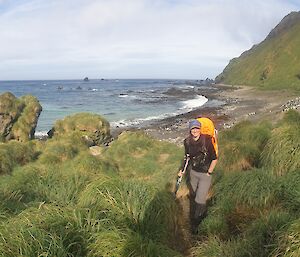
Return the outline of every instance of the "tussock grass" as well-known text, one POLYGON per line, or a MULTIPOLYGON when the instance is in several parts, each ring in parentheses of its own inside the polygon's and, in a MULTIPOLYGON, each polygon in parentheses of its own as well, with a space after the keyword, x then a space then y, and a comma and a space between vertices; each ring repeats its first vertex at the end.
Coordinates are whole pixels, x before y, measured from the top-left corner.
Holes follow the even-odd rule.
POLYGON ((10 184, 11 180, 11 176, 1 176, 0 179, 0 213, 1 213, 5 216, 14 215, 12 214, 18 213, 25 209, 26 205, 22 202, 22 195, 18 190, 12 189, 10 184))
POLYGON ((274 209, 268 213, 263 213, 260 218, 254 221, 245 232, 243 236, 246 241, 249 242, 248 248, 249 256, 270 256, 271 252, 273 252, 276 244, 276 234, 284 232, 285 227, 295 218, 287 212, 276 209, 274 209))
POLYGON ((178 257, 182 256, 182 255, 168 247, 167 245, 148 238, 149 237, 145 237, 141 234, 137 233, 133 233, 129 239, 128 239, 124 248, 123 249, 121 257, 122 256, 138 257, 142 256, 149 257, 156 256, 167 257, 171 256, 178 257))
POLYGON ((193 256, 218 256, 237 257, 254 256, 269 257, 273 251, 276 245, 277 233, 282 233, 287 225, 293 220, 293 216, 286 212, 278 210, 273 210, 267 214, 267 212, 261 213, 261 215, 252 221, 238 234, 233 235, 229 237, 220 238, 218 235, 209 235, 206 240, 200 242, 197 246, 193 248, 193 256))
POLYGON ((237 257, 242 257, 251 256, 247 250, 247 242, 242 240, 234 239, 230 239, 226 241, 222 241, 220 238, 216 237, 209 237, 208 239, 200 243, 195 247, 193 248, 192 252, 192 256, 195 257, 208 257, 212 256, 237 257))
POLYGON ((266 171, 261 169, 257 169, 249 172, 240 172, 226 175, 220 182, 215 185, 214 190, 214 196, 217 202, 223 202, 230 201, 236 204, 246 205, 250 207, 263 208, 272 206, 277 203, 277 200, 274 193, 276 189, 276 183, 275 179, 266 171))
POLYGON ((0 175, 3 174, 10 174, 15 166, 19 165, 23 165, 27 163, 36 159, 37 155, 37 153, 34 146, 31 142, 27 143, 23 143, 15 141, 11 141, 7 143, 0 143, 0 175))
POLYGON ((97 175, 101 175, 105 174, 109 176, 113 176, 118 174, 118 167, 114 165, 114 163, 108 161, 102 158, 97 157, 93 156, 88 152, 86 151, 82 151, 71 161, 62 165, 62 170, 72 169, 75 173, 86 173, 92 175, 92 174, 97 175))
POLYGON ((78 113, 73 115, 68 116, 61 120, 56 121, 53 129, 54 137, 58 138, 63 137, 69 134, 75 133, 80 135, 85 141, 88 144, 95 145, 93 144, 99 145, 106 142, 110 140, 111 137, 110 132, 110 125, 108 121, 103 117, 97 114, 85 113, 78 113))
MULTIPOLYGON (((65 161, 73 159, 79 152, 87 149, 87 148, 80 140, 73 142, 72 137, 63 139, 60 140, 52 139, 48 141, 42 153, 39 157, 39 162, 44 163, 42 164, 54 165, 56 164, 65 162, 65 161)), ((76 140, 76 138, 73 139, 76 140)))
POLYGON ((209 212, 208 216, 201 222, 201 224, 198 229, 200 235, 204 237, 212 237, 216 236, 221 239, 223 240, 227 239, 230 235, 230 229, 229 225, 226 220, 226 216, 221 214, 216 210, 214 214, 214 210, 210 209, 209 212))
MULTIPOLYGON (((10 146, 15 154, 3 160, 12 160, 13 165, 8 167, 7 175, 0 177, 0 256, 131 256, 181 256, 176 249, 181 249, 178 242, 184 243, 180 230, 179 209, 171 193, 165 188, 175 179, 183 154, 183 149, 171 144, 158 141, 142 133, 125 132, 97 157, 90 155, 86 142, 77 130, 44 142, 33 142, 29 144, 22 144, 14 142, 0 145, 0 151, 10 146)), ((261 154, 273 139, 274 133, 283 128, 297 127, 297 116, 289 113, 273 131, 268 123, 253 124, 248 122, 243 122, 220 135, 220 157, 218 168, 220 172, 215 174, 208 216, 200 225, 201 240, 193 250, 193 256, 267 256, 272 253, 279 255, 289 249, 297 249, 297 225, 293 225, 299 217, 300 180, 299 169, 290 168, 283 176, 274 176, 272 163, 261 159, 261 154), (287 241, 294 235, 295 241, 287 241)))
POLYGON ((119 179, 110 179, 104 177, 92 182, 81 195, 79 201, 79 207, 88 207, 92 206, 92 210, 102 216, 104 210, 105 212, 105 216, 111 219, 116 220, 118 224, 124 224, 132 228, 136 228, 141 222, 145 214, 146 206, 149 205, 153 198, 155 193, 155 189, 139 181, 127 180, 123 181, 119 179))
POLYGON ((221 239, 231 238, 232 236, 242 234, 251 223, 259 217, 263 212, 267 212, 277 206, 282 206, 282 197, 278 197, 279 188, 277 180, 267 171, 260 169, 244 172, 230 173, 222 177, 213 187, 213 197, 211 201, 212 206, 209 210, 208 217, 204 220, 199 228, 203 236, 216 236, 221 239))
MULTIPOLYGON (((160 192, 152 186, 137 180, 127 180, 123 181, 119 179, 107 179, 103 178, 91 183, 81 195, 78 204, 79 208, 90 208, 93 219, 107 219, 109 224, 114 224, 118 229, 129 230, 139 235, 139 238, 132 239, 135 244, 138 245, 137 239, 142 238, 144 242, 145 248, 156 245, 164 244, 168 245, 175 241, 178 234, 176 230, 178 220, 178 210, 171 194, 163 191, 160 192)), ((151 251, 147 254, 141 256, 150 256, 151 251)))
POLYGON ((290 172, 283 176, 279 179, 276 193, 276 197, 281 201, 282 205, 290 211, 296 213, 300 213, 300 170, 295 170, 297 171, 290 172))
POLYGON ((125 132, 120 135, 118 139, 112 143, 110 147, 103 153, 103 157, 112 162, 117 166, 120 171, 120 175, 123 177, 133 177, 141 180, 145 180, 151 183, 154 183, 161 188, 165 186, 165 184, 172 180, 176 180, 176 175, 183 157, 183 149, 180 148, 173 144, 163 142, 159 142, 152 138, 141 132, 125 132))
POLYGON ((286 230, 284 233, 280 233, 278 236, 278 241, 277 248, 272 252, 272 256, 277 257, 281 256, 288 257, 295 257, 300 256, 300 220, 299 218, 295 220, 294 220, 286 230))
POLYGON ((88 173, 83 172, 81 173, 75 170, 61 170, 59 166, 30 165, 26 167, 15 170, 9 182, 9 188, 11 193, 17 193, 21 196, 21 201, 25 203, 38 202, 55 203, 64 206, 75 203, 80 193, 92 179, 94 177, 88 173))
POLYGON ((282 118, 282 123, 287 123, 285 124, 300 126, 300 113, 294 110, 288 110, 284 115, 283 120, 282 118))
POLYGON ((4 223, 0 224, 0 256, 7 257, 12 256, 22 256, 26 257, 41 256, 84 256, 86 253, 86 244, 84 231, 80 230, 77 224, 75 217, 69 209, 63 209, 53 206, 42 206, 39 209, 31 208, 23 212, 17 216, 8 220, 4 223))
POLYGON ((220 152, 219 157, 218 169, 222 170, 225 172, 230 172, 242 170, 248 170, 257 167, 261 167, 260 160, 260 156, 261 152, 271 135, 271 126, 268 122, 264 122, 257 124, 253 124, 248 121, 243 121, 236 125, 232 128, 228 130, 221 132, 219 138, 220 152))
POLYGON ((275 175, 280 176, 284 175, 288 172, 293 170, 300 169, 300 147, 299 126, 285 125, 277 128, 272 131, 272 135, 262 153, 262 161, 264 166, 271 169, 275 175))
POLYGON ((130 236, 131 231, 118 229, 117 228, 113 226, 109 229, 103 230, 99 232, 93 234, 90 240, 90 242, 88 246, 88 257, 99 257, 97 256, 109 257, 113 256, 118 257, 125 256, 127 255, 123 255, 123 250, 126 246, 127 241, 130 236))

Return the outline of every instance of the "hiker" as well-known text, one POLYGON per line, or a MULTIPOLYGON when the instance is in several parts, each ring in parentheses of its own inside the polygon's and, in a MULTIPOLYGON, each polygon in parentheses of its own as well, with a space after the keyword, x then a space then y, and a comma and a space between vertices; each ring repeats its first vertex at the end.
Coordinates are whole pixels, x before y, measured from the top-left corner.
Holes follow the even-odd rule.
MULTIPOLYGON (((217 162, 217 156, 216 151, 212 142, 212 137, 201 133, 201 124, 197 119, 189 121, 189 136, 184 140, 185 154, 185 158, 190 158, 189 165, 189 170, 187 179, 190 192, 189 199, 190 197, 190 213, 192 233, 197 234, 198 226, 206 214, 207 209, 206 206, 206 200, 207 196, 211 183, 211 174, 212 174, 217 162)), ((180 170, 178 176, 183 176, 182 170, 180 170)))

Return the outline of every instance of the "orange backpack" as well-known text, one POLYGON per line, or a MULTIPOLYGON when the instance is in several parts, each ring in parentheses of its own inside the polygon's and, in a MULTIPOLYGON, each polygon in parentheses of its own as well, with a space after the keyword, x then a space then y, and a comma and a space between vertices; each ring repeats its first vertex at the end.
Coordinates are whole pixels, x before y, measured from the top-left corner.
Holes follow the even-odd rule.
POLYGON ((201 130, 200 128, 201 134, 209 135, 212 139, 212 143, 214 147, 216 154, 217 158, 218 156, 218 151, 217 134, 217 130, 216 130, 214 125, 212 121, 208 118, 202 117, 196 119, 201 123, 201 130))

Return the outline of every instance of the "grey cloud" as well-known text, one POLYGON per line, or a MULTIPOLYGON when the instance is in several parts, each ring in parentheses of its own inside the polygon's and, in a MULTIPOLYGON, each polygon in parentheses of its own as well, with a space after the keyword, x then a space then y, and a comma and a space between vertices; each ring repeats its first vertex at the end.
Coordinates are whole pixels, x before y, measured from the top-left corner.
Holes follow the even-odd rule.
MULTIPOLYGON (((107 74, 136 76, 125 67, 140 66, 136 70, 148 77, 158 75, 163 76, 162 71, 166 71, 168 77, 174 70, 174 75, 189 76, 195 71, 194 77, 219 72, 228 61, 264 38, 273 27, 289 12, 295 9, 295 5, 286 1, 274 0, 258 0, 248 1, 242 0, 190 1, 140 0, 101 0, 97 1, 87 0, 72 0, 56 1, 27 1, 25 5, 21 5, 0 14, 0 57, 3 63, 10 63, 10 68, 15 68, 14 76, 22 78, 24 70, 35 79, 38 73, 32 71, 33 67, 40 69, 37 76, 47 76, 47 65, 49 65, 61 75, 65 71, 66 77, 70 75, 70 70, 74 71, 73 76, 76 77, 81 63, 88 70, 97 75, 96 69, 106 69, 107 74)), ((0 74, 8 74, 8 67, 0 65, 0 74)), ((7 75, 1 78, 16 79, 7 75)), ((51 72, 51 76, 55 76, 55 72, 51 72)))

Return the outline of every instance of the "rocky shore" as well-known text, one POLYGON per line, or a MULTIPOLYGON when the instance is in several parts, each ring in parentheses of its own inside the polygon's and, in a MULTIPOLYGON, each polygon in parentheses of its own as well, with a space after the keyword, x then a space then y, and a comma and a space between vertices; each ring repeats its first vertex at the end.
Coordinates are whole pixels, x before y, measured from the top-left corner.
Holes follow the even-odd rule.
POLYGON ((182 145, 183 140, 188 134, 188 121, 191 119, 202 116, 211 118, 214 122, 216 127, 219 131, 225 129, 232 127, 235 124, 243 120, 258 121, 265 119, 275 122, 282 117, 283 113, 289 109, 294 109, 300 111, 300 98, 298 94, 285 91, 263 91, 247 86, 235 86, 218 84, 216 85, 212 85, 215 89, 205 96, 210 100, 218 100, 223 102, 223 105, 215 107, 208 107, 204 106, 190 112, 167 118, 162 120, 156 121, 143 127, 122 129, 114 129, 112 132, 113 136, 115 137, 124 130, 143 130, 148 134, 159 140, 169 141, 178 145, 182 145))

